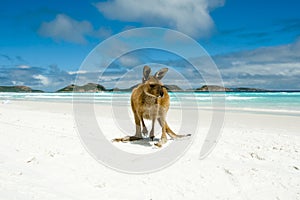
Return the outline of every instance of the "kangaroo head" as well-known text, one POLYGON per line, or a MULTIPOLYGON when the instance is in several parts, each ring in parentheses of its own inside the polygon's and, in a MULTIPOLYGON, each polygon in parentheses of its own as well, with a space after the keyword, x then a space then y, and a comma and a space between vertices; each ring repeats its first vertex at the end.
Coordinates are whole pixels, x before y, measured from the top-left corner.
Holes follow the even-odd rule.
POLYGON ((144 66, 143 73, 143 79, 142 79, 144 87, 143 86, 144 91, 146 94, 157 98, 159 97, 163 97, 164 95, 163 85, 161 81, 160 80, 164 77, 168 70, 168 68, 163 68, 156 72, 153 76, 151 74, 150 76, 151 70, 152 69, 148 66, 144 66))

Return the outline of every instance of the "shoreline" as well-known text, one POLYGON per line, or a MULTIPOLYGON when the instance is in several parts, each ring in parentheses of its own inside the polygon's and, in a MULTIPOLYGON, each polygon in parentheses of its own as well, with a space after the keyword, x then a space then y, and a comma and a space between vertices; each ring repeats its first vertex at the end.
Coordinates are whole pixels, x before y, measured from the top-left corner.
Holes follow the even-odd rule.
MULTIPOLYGON (((233 112, 234 113, 242 113, 257 114, 270 115, 289 116, 300 117, 300 110, 287 110, 281 109, 259 108, 254 108, 248 107, 234 106, 226 105, 226 100, 224 108, 220 107, 216 107, 214 108, 211 106, 198 106, 198 110, 207 111, 223 111, 229 113, 233 112)), ((26 104, 31 104, 31 105, 35 103, 40 104, 38 103, 62 104, 67 105, 69 106, 74 104, 73 100, 67 101, 62 101, 58 102, 57 100, 38 100, 40 101, 34 100, 12 100, 6 101, 2 100, 2 104, 11 104, 15 103, 20 104, 23 102, 26 104)), ((82 101, 84 102, 77 102, 75 103, 84 104, 92 104, 95 106, 112 106, 112 102, 86 102, 82 101)), ((191 109, 195 109, 194 107, 190 106, 183 106, 181 107, 177 105, 172 105, 172 101, 169 108, 174 110, 191 109)), ((117 104, 117 103, 113 105, 116 106, 125 106, 130 107, 130 103, 125 103, 117 104)))

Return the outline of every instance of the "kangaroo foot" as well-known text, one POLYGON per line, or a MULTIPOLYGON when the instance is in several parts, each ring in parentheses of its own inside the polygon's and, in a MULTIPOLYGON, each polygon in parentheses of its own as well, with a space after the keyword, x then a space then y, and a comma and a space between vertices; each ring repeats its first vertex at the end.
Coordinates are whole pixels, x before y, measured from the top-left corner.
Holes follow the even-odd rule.
POLYGON ((111 141, 113 142, 123 142, 134 141, 143 139, 143 138, 135 136, 127 136, 123 138, 116 138, 111 141))
POLYGON ((167 142, 167 138, 163 137, 164 138, 161 138, 159 142, 155 143, 154 145, 158 147, 163 147, 161 146, 167 142))

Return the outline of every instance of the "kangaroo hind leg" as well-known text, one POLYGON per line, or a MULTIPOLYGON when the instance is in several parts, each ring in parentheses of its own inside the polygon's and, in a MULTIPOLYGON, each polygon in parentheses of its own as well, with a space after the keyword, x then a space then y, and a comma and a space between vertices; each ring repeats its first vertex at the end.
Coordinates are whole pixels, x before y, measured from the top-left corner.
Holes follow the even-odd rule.
MULTIPOLYGON (((173 131, 172 130, 167 123, 168 122, 165 122, 166 130, 167 134, 172 138, 174 139, 178 138, 187 137, 185 136, 190 136, 190 134, 186 135, 181 135, 177 134, 173 131)), ((161 126, 161 121, 159 118, 158 120, 161 126)))

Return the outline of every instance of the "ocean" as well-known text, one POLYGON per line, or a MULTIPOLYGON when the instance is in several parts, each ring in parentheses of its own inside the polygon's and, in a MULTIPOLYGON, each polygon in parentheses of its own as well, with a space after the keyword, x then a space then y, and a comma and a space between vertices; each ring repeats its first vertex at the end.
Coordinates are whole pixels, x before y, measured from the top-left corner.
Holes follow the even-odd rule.
MULTIPOLYGON (((198 106, 198 109, 212 109, 221 106, 225 106, 226 111, 235 111, 278 114, 285 115, 293 115, 300 116, 300 92, 229 92, 224 94, 216 92, 215 93, 203 92, 194 93, 192 92, 170 92, 170 102, 171 100, 170 108, 175 109, 185 108, 194 109, 198 106), (215 104, 211 102, 218 102, 215 104)), ((105 104, 110 104, 118 106, 130 106, 130 97, 131 93, 127 92, 104 92, 100 93, 0 93, 0 100, 2 104, 7 104, 12 103, 15 101, 32 101, 55 102, 59 102, 72 103, 73 101, 86 103, 105 104)))

